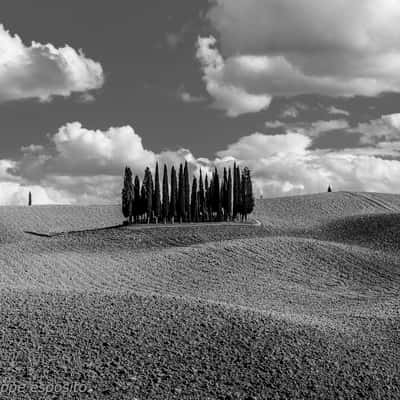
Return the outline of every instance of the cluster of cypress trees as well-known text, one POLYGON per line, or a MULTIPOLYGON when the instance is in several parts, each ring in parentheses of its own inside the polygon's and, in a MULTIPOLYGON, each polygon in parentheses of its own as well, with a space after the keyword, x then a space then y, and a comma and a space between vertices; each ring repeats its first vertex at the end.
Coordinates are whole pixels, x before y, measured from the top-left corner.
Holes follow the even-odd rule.
POLYGON ((229 169, 224 168, 221 180, 216 167, 210 178, 207 174, 203 180, 202 170, 198 178, 194 175, 190 189, 188 163, 180 164, 178 173, 173 165, 169 176, 167 166, 164 166, 161 192, 159 166, 157 161, 154 176, 154 181, 152 171, 147 167, 145 171, 142 184, 137 174, 134 179, 130 167, 125 167, 124 184, 122 191, 122 211, 129 224, 140 223, 210 222, 233 221, 238 219, 247 221, 247 217, 254 209, 254 198, 250 170, 246 167, 241 171, 235 162, 233 172, 229 169))

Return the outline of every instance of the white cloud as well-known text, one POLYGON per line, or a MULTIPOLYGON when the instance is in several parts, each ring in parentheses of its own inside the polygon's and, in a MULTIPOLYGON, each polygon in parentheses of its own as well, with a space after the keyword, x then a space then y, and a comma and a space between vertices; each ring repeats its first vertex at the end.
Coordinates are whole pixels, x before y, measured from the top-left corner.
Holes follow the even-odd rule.
POLYGON ((102 67, 99 63, 87 58, 81 50, 77 51, 68 45, 58 48, 51 44, 44 44, 33 42, 27 47, 18 36, 14 36, 5 30, 4 26, 0 24, 0 101, 6 101, 33 98, 48 102, 53 96, 69 96, 74 92, 86 92, 90 90, 100 88, 104 82, 104 77, 102 67))
POLYGON ((286 119, 290 118, 293 119, 298 117, 299 115, 299 111, 296 107, 292 106, 287 106, 289 107, 284 108, 281 113, 280 116, 281 118, 286 119))
POLYGON ((307 136, 312 137, 317 137, 322 134, 328 132, 338 130, 347 130, 349 127, 349 123, 345 120, 340 119, 336 120, 322 120, 311 122, 295 122, 287 123, 280 121, 266 122, 265 124, 267 128, 284 128, 286 132, 296 133, 307 136))
POLYGON ((187 91, 184 87, 180 87, 178 90, 178 96, 181 101, 185 103, 191 104, 192 103, 200 103, 205 101, 205 98, 201 96, 197 96, 193 95, 187 91))
MULTIPOLYGON (((241 93, 235 93, 240 98, 243 94, 267 98, 275 96, 294 96, 304 94, 317 94, 336 97, 357 95, 374 96, 385 91, 400 92, 400 48, 399 44, 400 34, 400 2, 393 0, 368 0, 348 3, 342 0, 333 0, 328 3, 316 0, 238 0, 212 0, 208 17, 219 34, 222 53, 215 48, 215 38, 202 38, 208 50, 208 62, 202 62, 207 86, 240 88, 241 93), (211 71, 204 66, 212 65, 211 71)), ((220 108, 229 111, 231 106, 217 99, 218 90, 208 90, 220 108)), ((269 106, 266 101, 258 110, 269 106)), ((257 107, 253 107, 253 112, 257 111, 257 107)))
MULTIPOLYGON (((312 146, 315 135, 319 132, 328 131, 340 125, 342 120, 311 122, 307 128, 289 129, 290 124, 284 124, 285 133, 276 135, 256 133, 241 138, 217 153, 215 159, 197 158, 189 149, 165 150, 158 154, 144 148, 141 137, 130 126, 111 128, 103 131, 87 129, 77 122, 64 125, 51 138, 49 146, 26 146, 20 160, 0 160, 0 204, 26 204, 28 190, 33 192, 35 203, 115 203, 119 201, 124 165, 131 165, 134 173, 142 176, 145 166, 153 168, 156 160, 163 164, 179 166, 179 162, 188 161, 191 173, 198 174, 200 169, 209 173, 214 165, 220 168, 231 165, 235 159, 242 166, 247 165, 251 168, 257 195, 272 196, 300 194, 324 191, 330 183, 337 190, 363 190, 387 192, 396 191, 400 177, 400 140, 382 141, 376 145, 342 150, 315 150, 312 146)), ((385 120, 396 126, 398 121, 396 116, 385 116, 385 120)))
POLYGON ((314 137, 318 136, 322 133, 337 130, 341 130, 349 128, 349 123, 345 120, 339 120, 317 121, 311 123, 308 127, 307 124, 303 124, 303 128, 300 128, 302 132, 314 137))
POLYGON ((27 186, 14 182, 0 182, 0 205, 28 205, 28 195, 30 191, 32 194, 33 203, 38 205, 47 204, 69 204, 70 202, 58 192, 52 189, 45 188, 38 185, 27 185, 27 186))
POLYGON ((220 157, 233 157, 238 160, 265 159, 278 154, 304 154, 306 150, 311 144, 311 139, 307 136, 295 133, 289 133, 282 135, 267 135, 259 133, 255 133, 253 134, 242 138, 237 142, 230 145, 226 150, 216 153, 220 157))
POLYGON ((285 123, 284 123, 280 121, 277 120, 273 121, 269 121, 265 122, 265 126, 268 128, 280 128, 285 127, 285 123))
POLYGON ((129 126, 119 127, 112 127, 104 131, 98 130, 90 130, 85 128, 78 122, 63 125, 52 138, 58 154, 51 160, 52 166, 54 171, 69 171, 72 173, 82 173, 89 174, 114 173, 119 174, 122 169, 127 163, 135 169, 141 170, 148 164, 154 165, 156 155, 152 152, 144 149, 141 137, 134 132, 133 128, 129 126))
POLYGON ((32 192, 36 204, 51 204, 60 202, 61 197, 57 196, 57 192, 53 190, 48 191, 40 185, 25 185, 23 179, 19 176, 15 176, 9 172, 16 167, 17 163, 11 160, 0 160, 0 205, 5 205, 9 204, 18 205, 26 205, 28 201, 28 193, 32 192))
POLYGON ((79 96, 78 101, 81 103, 86 104, 91 103, 95 101, 95 96, 93 94, 86 92, 79 96))
MULTIPOLYGON (((321 150, 310 150, 309 146, 311 142, 310 138, 304 135, 289 133, 273 136, 256 133, 242 138, 237 142, 231 145, 224 151, 218 153, 222 158, 232 154, 242 165, 247 165, 251 168, 254 179, 256 193, 266 196, 276 196, 294 194, 301 194, 325 191, 330 183, 337 190, 369 191, 388 192, 398 191, 397 184, 400 178, 400 161, 383 159, 377 156, 378 151, 373 152, 374 149, 349 149, 341 151, 321 150)), ((387 148, 381 147, 380 156, 393 151, 393 148, 387 148)))
POLYGON ((400 113, 396 114, 383 115, 381 118, 364 123, 361 123, 356 127, 350 130, 351 133, 361 133, 361 144, 375 144, 381 141, 393 141, 400 140, 400 113))
POLYGON ((327 112, 330 114, 335 115, 339 115, 350 116, 350 113, 348 111, 338 108, 334 106, 331 106, 327 108, 327 112))
MULTIPOLYGON (((203 79, 206 84, 207 91, 214 100, 213 106, 218 109, 225 110, 228 117, 236 117, 243 114, 258 112, 266 108, 270 105, 271 99, 270 95, 260 94, 253 94, 248 92, 239 85, 223 81, 226 70, 229 66, 225 65, 223 58, 215 47, 216 41, 212 36, 207 38, 199 38, 197 46, 197 57, 201 63, 203 71, 203 79)), ((257 69, 257 64, 253 66, 257 69)))

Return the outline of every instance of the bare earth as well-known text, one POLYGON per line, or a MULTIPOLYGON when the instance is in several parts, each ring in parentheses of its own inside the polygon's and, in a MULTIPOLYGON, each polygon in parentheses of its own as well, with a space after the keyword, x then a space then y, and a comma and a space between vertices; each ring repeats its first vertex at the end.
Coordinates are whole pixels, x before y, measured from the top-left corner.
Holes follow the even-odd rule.
POLYGON ((330 399, 400 399, 400 195, 341 192, 258 201, 254 216, 262 226, 234 224, 99 229, 122 223, 119 206, 78 207, 68 206, 20 207, 0 207, 0 339, 0 391, 7 380, 24 386, 19 393, 0 393, 0 398, 15 399, 330 399), (62 384, 84 384, 84 391, 36 391, 34 385, 62 384), (54 235, 39 237, 27 232, 54 235))

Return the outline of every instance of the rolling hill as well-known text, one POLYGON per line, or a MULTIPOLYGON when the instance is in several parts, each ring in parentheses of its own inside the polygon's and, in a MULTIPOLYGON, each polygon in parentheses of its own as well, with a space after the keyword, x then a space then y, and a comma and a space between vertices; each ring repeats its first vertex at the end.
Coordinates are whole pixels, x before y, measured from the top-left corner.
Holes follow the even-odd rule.
MULTIPOLYGON (((0 287, 2 299, 0 330, 4 344, 0 364, 3 374, 28 386, 44 380, 55 382, 82 382, 88 390, 78 395, 69 392, 62 398, 141 399, 189 399, 400 398, 400 358, 397 354, 400 341, 399 297, 400 279, 400 196, 383 194, 339 192, 256 201, 255 217, 262 225, 217 224, 147 227, 112 227, 122 222, 118 206, 76 207, 72 206, 0 207, 0 287), (41 233, 61 233, 51 237, 32 236, 27 231, 41 233)), ((41 394, 30 393, 31 398, 44 398, 41 394)))

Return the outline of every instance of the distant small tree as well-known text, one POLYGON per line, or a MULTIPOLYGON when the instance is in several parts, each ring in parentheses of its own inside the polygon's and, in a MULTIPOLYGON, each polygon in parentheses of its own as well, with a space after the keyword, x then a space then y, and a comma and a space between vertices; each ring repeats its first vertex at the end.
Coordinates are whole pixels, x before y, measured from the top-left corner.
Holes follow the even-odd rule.
POLYGON ((176 170, 174 166, 172 166, 171 171, 171 189, 170 206, 169 215, 172 223, 174 223, 178 215, 177 210, 178 194, 177 179, 176 170))
POLYGON ((191 221, 196 222, 198 222, 198 210, 199 212, 198 203, 197 183, 197 178, 193 177, 192 187, 191 196, 190 211, 191 209, 191 221))
POLYGON ((190 207, 190 187, 189 176, 188 165, 187 161, 185 161, 184 170, 184 196, 185 200, 184 201, 184 218, 186 222, 190 222, 190 216, 191 212, 190 207))
POLYGON ((163 178, 163 185, 162 194, 163 192, 162 199, 162 216, 164 224, 166 223, 169 215, 169 193, 168 176, 168 172, 167 167, 168 166, 164 165, 163 178))
POLYGON ((183 168, 182 164, 180 164, 178 182, 178 214, 179 222, 181 223, 184 221, 185 217, 185 184, 183 168))
POLYGON ((159 169, 158 162, 156 162, 155 175, 154 196, 153 204, 153 208, 155 220, 156 223, 158 223, 159 219, 161 216, 161 197, 160 186, 159 173, 159 169))
POLYGON ((32 206, 32 194, 33 193, 29 192, 28 197, 28 206, 32 206))
MULTIPOLYGON (((133 208, 133 204, 134 194, 132 178, 132 172, 130 168, 126 166, 124 177, 124 185, 122 191, 122 212, 125 218, 127 218, 129 223, 132 224, 133 208)), ((31 195, 30 193, 29 201, 29 205, 31 205, 31 195)))
POLYGON ((332 192, 332 188, 330 184, 328 188, 328 193, 331 193, 332 192))

